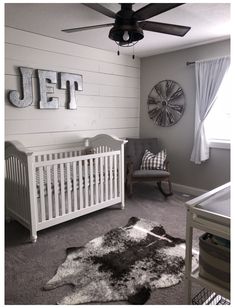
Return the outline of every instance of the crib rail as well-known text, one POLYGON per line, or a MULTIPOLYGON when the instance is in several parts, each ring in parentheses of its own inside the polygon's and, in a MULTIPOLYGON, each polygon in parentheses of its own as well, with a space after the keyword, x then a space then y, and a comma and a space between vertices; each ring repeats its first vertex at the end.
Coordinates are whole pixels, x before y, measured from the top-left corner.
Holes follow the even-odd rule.
MULTIPOLYGON (((74 157, 83 155, 86 150, 84 147, 79 147, 77 148, 63 149, 57 150, 59 149, 53 150, 42 151, 36 152, 33 155, 35 162, 39 162, 44 161, 55 160, 70 157, 74 157)), ((105 146, 97 146, 93 148, 91 148, 92 152, 96 154, 100 153, 104 153, 112 151, 111 147, 105 146)))
POLYGON ((81 212, 88 213, 94 206, 101 208, 107 206, 113 201, 120 202, 121 200, 120 194, 121 188, 121 164, 120 151, 114 151, 95 154, 63 158, 55 160, 39 161, 33 164, 35 169, 33 174, 35 174, 34 187, 37 197, 37 217, 38 229, 45 228, 45 224, 49 226, 54 224, 56 220, 67 221, 69 216, 75 217, 78 212, 80 217, 81 212))

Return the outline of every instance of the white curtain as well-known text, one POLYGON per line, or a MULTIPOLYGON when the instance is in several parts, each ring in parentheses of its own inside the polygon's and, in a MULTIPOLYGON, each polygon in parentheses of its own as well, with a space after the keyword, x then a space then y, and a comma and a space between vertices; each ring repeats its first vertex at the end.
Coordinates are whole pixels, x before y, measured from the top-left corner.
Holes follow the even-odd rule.
POLYGON ((192 152, 190 160, 195 163, 199 164, 209 158, 209 146, 206 137, 204 127, 204 122, 213 105, 216 100, 216 96, 224 76, 230 64, 230 57, 223 57, 215 59, 198 61, 195 62, 196 93, 195 118, 195 124, 194 143, 192 152))

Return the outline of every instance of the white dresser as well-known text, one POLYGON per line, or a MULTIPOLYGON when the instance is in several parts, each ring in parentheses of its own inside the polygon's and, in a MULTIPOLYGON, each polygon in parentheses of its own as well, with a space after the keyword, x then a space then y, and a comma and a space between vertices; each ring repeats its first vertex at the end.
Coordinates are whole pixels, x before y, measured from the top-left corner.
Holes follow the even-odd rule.
POLYGON ((224 297, 230 300, 230 290, 202 277, 199 274, 199 267, 192 269, 192 245, 193 229, 195 228, 207 232, 225 239, 230 240, 230 183, 227 183, 206 193, 187 202, 186 203, 187 213, 186 236, 186 256, 185 263, 186 261, 185 278, 185 304, 192 304, 192 296, 191 291, 192 283, 196 282, 203 286, 224 297))

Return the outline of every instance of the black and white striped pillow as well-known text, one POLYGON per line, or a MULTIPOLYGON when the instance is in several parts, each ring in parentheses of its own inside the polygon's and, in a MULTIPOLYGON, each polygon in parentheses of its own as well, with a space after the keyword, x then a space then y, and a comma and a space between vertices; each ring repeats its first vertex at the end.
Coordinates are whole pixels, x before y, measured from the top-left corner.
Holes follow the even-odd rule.
POLYGON ((165 168, 164 163, 167 157, 166 150, 163 150, 156 154, 151 153, 149 150, 146 150, 143 156, 141 165, 140 169, 148 170, 152 170, 159 169, 164 170, 165 168))

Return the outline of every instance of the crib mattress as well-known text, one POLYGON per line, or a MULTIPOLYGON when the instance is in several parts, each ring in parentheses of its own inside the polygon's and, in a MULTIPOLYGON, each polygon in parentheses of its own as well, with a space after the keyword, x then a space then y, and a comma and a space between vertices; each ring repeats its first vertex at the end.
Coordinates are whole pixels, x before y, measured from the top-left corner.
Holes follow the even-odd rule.
MULTIPOLYGON (((105 180, 105 172, 103 172, 103 176, 101 176, 102 172, 98 172, 97 178, 93 167, 93 172, 91 172, 90 168, 88 165, 87 179, 87 183, 85 180, 85 168, 86 167, 82 166, 82 176, 80 179, 79 174, 79 169, 77 165, 76 167, 76 178, 75 188, 78 189, 80 188, 80 181, 82 181, 81 186, 83 188, 84 188, 86 184, 88 188, 89 187, 92 181, 93 185, 97 182, 97 184, 101 184, 101 178, 102 178, 102 182, 106 181, 105 180)), ((63 171, 63 175, 64 181, 63 185, 65 194, 69 189, 69 191, 73 191, 74 187, 73 168, 71 164, 70 169, 70 177, 68 180, 67 171, 65 168, 63 171)), ((43 171, 43 190, 42 194, 45 196, 49 195, 48 194, 47 173, 45 169, 43 171)), ((39 169, 37 169, 36 172, 36 178, 37 198, 41 197, 40 196, 40 176, 39 169)), ((52 194, 54 194, 55 188, 55 182, 53 169, 51 167, 50 174, 50 182, 51 190, 52 194)), ((61 192, 62 185, 61 184, 61 171, 58 165, 57 174, 57 180, 58 194, 62 193, 61 192)), ((110 174, 110 170, 108 170, 107 180, 114 179, 114 169, 112 169, 111 172, 111 177, 110 174)), ((116 170, 118 176, 118 169, 117 171, 116 170)))

